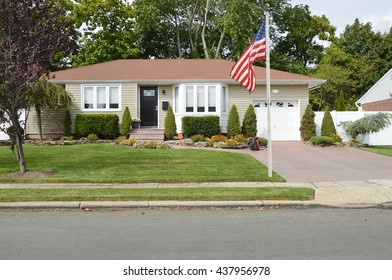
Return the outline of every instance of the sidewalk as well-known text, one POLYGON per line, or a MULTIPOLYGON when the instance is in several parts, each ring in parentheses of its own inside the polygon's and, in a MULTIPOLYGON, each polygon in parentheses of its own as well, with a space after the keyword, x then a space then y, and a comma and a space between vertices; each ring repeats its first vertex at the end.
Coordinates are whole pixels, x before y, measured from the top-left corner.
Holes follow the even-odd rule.
POLYGON ((202 201, 82 201, 60 202, 18 202, 10 203, 6 202, 0 203, 0 209, 5 209, 9 208, 14 209, 66 209, 135 208, 194 208, 247 207, 320 207, 343 208, 385 208, 392 209, 392 180, 369 180, 367 181, 343 181, 311 183, 301 183, 237 182, 215 183, 157 183, 135 184, 0 184, 0 189, 5 188, 65 188, 69 187, 88 188, 159 188, 181 188, 204 187, 303 187, 315 189, 315 199, 310 201, 202 201))

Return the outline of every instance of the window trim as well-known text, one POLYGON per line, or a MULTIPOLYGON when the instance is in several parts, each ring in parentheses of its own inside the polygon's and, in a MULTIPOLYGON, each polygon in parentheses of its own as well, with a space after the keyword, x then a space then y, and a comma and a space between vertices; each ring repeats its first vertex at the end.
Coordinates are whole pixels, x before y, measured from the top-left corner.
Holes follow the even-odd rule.
POLYGON ((81 111, 94 112, 102 111, 107 112, 117 112, 121 111, 122 106, 121 105, 122 95, 122 91, 121 84, 82 84, 81 87, 81 111), (85 88, 92 88, 93 90, 93 108, 85 108, 85 88), (117 88, 118 90, 118 108, 109 108, 111 107, 110 98, 110 88, 117 88), (105 99, 106 101, 105 108, 98 108, 98 93, 97 88, 102 88, 104 87, 105 89, 105 99))

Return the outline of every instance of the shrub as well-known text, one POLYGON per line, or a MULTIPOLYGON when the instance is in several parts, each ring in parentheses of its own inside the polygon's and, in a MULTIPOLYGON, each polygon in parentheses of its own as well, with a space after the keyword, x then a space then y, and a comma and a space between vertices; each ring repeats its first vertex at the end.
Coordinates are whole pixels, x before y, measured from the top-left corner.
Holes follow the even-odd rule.
POLYGON ((238 146, 239 143, 235 140, 233 139, 229 139, 225 142, 225 146, 229 146, 230 147, 234 146, 238 146))
POLYGON ((325 146, 329 146, 334 144, 335 142, 333 138, 325 136, 312 136, 309 141, 314 145, 325 146))
POLYGON ((220 134, 215 134, 217 135, 212 136, 209 141, 214 142, 218 142, 223 141, 221 142, 225 142, 229 139, 224 135, 220 134))
POLYGON ((157 148, 158 149, 164 150, 171 149, 169 145, 167 144, 161 143, 163 144, 158 145, 157 148))
POLYGON ((223 148, 221 147, 225 146, 225 142, 221 141, 219 142, 214 142, 213 145, 214 148, 223 148))
POLYGON ((185 136, 185 137, 189 137, 193 135, 200 134, 207 135, 205 136, 209 137, 212 135, 220 133, 220 118, 217 116, 213 116, 195 117, 187 116, 182 118, 182 130, 185 136))
POLYGON ((336 130, 330 111, 326 107, 324 114, 321 127, 321 136, 329 136, 333 134, 336 134, 336 130))
POLYGON ((306 108, 305 112, 301 121, 301 128, 300 126, 301 137, 304 141, 308 141, 311 137, 316 136, 316 125, 314 120, 315 114, 312 108, 310 103, 306 108))
POLYGON ((242 129, 242 133, 247 137, 255 137, 257 133, 257 120, 255 111, 253 106, 250 104, 244 116, 242 129))
POLYGON ((201 142, 205 141, 205 139, 204 135, 200 134, 197 134, 190 137, 190 139, 194 142, 192 143, 201 142))
POLYGON ((166 139, 173 139, 177 134, 177 129, 175 119, 175 117, 171 106, 169 106, 165 119, 164 128, 165 126, 165 135, 166 139))
POLYGON ((239 143, 246 143, 248 142, 248 138, 246 137, 242 134, 237 134, 233 139, 237 141, 239 143))
POLYGON ((64 135, 66 136, 70 136, 72 133, 72 122, 71 115, 69 110, 67 110, 65 111, 64 128, 64 135))
POLYGON ((266 138, 260 137, 259 136, 259 140, 258 138, 260 146, 264 146, 264 147, 268 146, 268 140, 266 138))
POLYGON ((378 132, 383 129, 387 128, 391 123, 390 119, 392 116, 389 114, 380 112, 374 115, 368 115, 364 117, 353 122, 349 121, 341 122, 340 124, 353 139, 360 134, 365 135, 370 133, 374 133, 378 132))
POLYGON ((343 140, 341 136, 337 134, 332 134, 328 136, 331 137, 333 139, 334 139, 335 142, 342 142, 342 140, 343 140))
POLYGON ((99 140, 98 136, 96 134, 92 133, 90 133, 87 137, 88 140, 93 142, 99 140))
POLYGON ((185 146, 189 145, 193 145, 193 141, 191 139, 187 138, 186 139, 182 139, 176 142, 177 145, 185 146))
POLYGON ((133 146, 137 141, 137 139, 135 138, 130 138, 128 141, 128 145, 131 146, 133 146))
POLYGON ((208 145, 207 142, 196 142, 195 145, 197 147, 206 147, 208 145))
POLYGON ((158 145, 159 144, 155 141, 151 141, 153 140, 149 141, 145 143, 144 143, 143 147, 149 149, 156 149, 158 145))
POLYGON ((127 139, 127 137, 123 135, 120 135, 120 136, 116 138, 115 144, 119 145, 120 144, 125 140, 127 139))
POLYGON ((238 111, 236 105, 232 105, 231 109, 229 113, 228 119, 227 130, 227 134, 230 138, 241 132, 239 116, 238 111))
POLYGON ((132 122, 132 121, 129 109, 128 107, 125 107, 124 113, 123 113, 121 125, 120 130, 120 134, 127 137, 129 136, 129 132, 131 128, 132 122))
POLYGON ((75 125, 75 131, 77 135, 82 136, 86 136, 92 133, 96 134, 100 138, 108 138, 113 139, 117 136, 118 132, 118 128, 119 118, 117 115, 109 114, 80 114, 76 116, 75 125))

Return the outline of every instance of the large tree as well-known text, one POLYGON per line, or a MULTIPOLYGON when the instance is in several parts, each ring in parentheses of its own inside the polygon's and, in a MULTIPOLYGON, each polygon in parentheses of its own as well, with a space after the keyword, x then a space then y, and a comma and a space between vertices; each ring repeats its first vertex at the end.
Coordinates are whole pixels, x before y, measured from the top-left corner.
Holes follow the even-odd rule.
POLYGON ((21 172, 26 172, 26 164, 23 149, 23 131, 19 119, 20 114, 23 109, 30 107, 29 97, 34 93, 31 89, 32 84, 45 74, 56 53, 63 51, 69 53, 73 49, 72 24, 65 15, 66 11, 59 5, 57 0, 0 0, 0 111, 3 119, 9 122, 12 127, 11 137, 15 142, 18 160, 21 172))
POLYGON ((135 44, 136 40, 134 29, 134 12, 130 4, 121 0, 75 0, 73 6, 72 15, 74 18, 77 26, 82 31, 82 36, 79 42, 79 49, 77 54, 72 57, 72 66, 80 66, 119 59, 136 58, 139 50, 135 44))

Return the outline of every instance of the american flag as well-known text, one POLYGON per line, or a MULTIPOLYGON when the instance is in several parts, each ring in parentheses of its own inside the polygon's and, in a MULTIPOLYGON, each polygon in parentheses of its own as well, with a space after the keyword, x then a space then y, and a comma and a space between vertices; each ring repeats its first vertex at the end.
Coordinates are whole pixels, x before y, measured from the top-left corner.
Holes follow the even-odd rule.
POLYGON ((266 58, 266 38, 265 29, 266 21, 264 21, 260 28, 251 42, 245 51, 234 65, 231 70, 230 74, 232 78, 236 80, 240 83, 251 93, 254 91, 256 84, 255 75, 252 63, 258 61, 262 60, 266 58))

